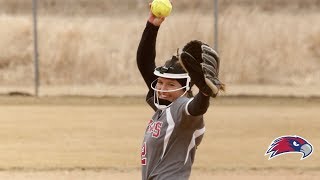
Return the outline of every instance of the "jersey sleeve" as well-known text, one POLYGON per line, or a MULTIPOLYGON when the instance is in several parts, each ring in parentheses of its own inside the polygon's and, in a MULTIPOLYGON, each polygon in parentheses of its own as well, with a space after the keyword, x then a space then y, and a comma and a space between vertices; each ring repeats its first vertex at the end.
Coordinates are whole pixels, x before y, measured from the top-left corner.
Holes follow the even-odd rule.
POLYGON ((210 104, 210 97, 208 96, 206 96, 200 92, 196 95, 196 96, 187 103, 186 111, 188 115, 197 116, 205 114, 210 104))
POLYGON ((181 127, 186 128, 192 128, 194 127, 203 121, 203 116, 202 114, 195 116, 189 114, 187 109, 188 105, 193 99, 192 99, 185 97, 180 97, 174 102, 170 108, 171 108, 171 114, 175 122, 181 125, 181 127))
POLYGON ((144 30, 137 50, 137 57, 136 55, 137 65, 139 70, 148 88, 148 92, 146 96, 147 103, 148 101, 153 95, 153 91, 150 86, 153 81, 158 77, 153 74, 154 70, 156 66, 155 67, 156 47, 156 40, 159 28, 158 26, 155 26, 149 22, 148 21, 144 30))

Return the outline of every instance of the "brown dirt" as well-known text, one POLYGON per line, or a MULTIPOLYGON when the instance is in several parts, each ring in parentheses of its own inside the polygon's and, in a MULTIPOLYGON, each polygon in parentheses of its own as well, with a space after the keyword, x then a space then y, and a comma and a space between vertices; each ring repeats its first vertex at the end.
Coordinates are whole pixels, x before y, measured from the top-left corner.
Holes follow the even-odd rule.
MULTIPOLYGON (((17 171, 4 171, 0 172, 0 179, 21 180, 60 180, 64 179, 73 180, 107 180, 140 180, 140 172, 138 171, 118 172, 120 171, 83 171, 79 170, 73 171, 63 171, 29 171, 25 172, 17 171)), ((287 171, 260 171, 256 172, 246 171, 215 172, 197 171, 197 170, 193 172, 190 180, 210 180, 214 179, 225 180, 275 180, 273 179, 282 180, 316 180, 320 176, 320 172, 304 173, 294 173, 287 171)))
MULTIPOLYGON (((30 179, 78 179, 110 179, 125 180, 140 179, 139 162, 139 155, 141 139, 147 120, 152 116, 152 111, 143 102, 143 98, 101 98, 79 97, 44 97, 40 98, 24 97, 10 97, 2 96, 0 100, 0 141, 2 145, 0 149, 0 179, 11 179, 15 180, 30 179)), ((301 154, 288 154, 269 160, 264 154, 273 139, 282 135, 292 135, 296 134, 304 137, 312 143, 316 152, 320 143, 320 137, 318 131, 320 127, 318 109, 320 102, 314 99, 268 98, 234 98, 220 97, 214 102, 205 116, 207 132, 197 153, 191 180, 227 179, 256 180, 265 179, 296 180, 304 179, 313 180, 319 177, 319 154, 313 153, 309 158, 300 161, 301 154)))

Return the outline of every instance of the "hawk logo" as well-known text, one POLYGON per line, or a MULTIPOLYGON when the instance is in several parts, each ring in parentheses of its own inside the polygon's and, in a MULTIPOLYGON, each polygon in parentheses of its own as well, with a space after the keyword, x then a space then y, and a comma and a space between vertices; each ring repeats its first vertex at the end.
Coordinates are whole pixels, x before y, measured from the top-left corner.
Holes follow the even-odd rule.
POLYGON ((303 138, 295 135, 296 136, 282 136, 275 139, 270 145, 266 153, 264 154, 266 155, 270 154, 269 160, 277 156, 288 153, 302 153, 303 155, 300 160, 307 158, 313 151, 313 146, 303 138))

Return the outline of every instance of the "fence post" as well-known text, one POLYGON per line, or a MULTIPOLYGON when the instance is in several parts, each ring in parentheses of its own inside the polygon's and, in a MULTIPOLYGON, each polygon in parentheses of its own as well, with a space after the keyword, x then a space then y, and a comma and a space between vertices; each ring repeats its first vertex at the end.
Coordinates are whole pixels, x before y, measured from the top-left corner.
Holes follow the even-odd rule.
POLYGON ((38 40, 37 23, 37 0, 32 0, 33 16, 33 33, 34 39, 33 37, 34 43, 34 93, 36 97, 38 97, 39 83, 39 68, 38 51, 38 40))
POLYGON ((218 53, 218 19, 219 11, 218 4, 218 0, 214 0, 214 48, 218 53))

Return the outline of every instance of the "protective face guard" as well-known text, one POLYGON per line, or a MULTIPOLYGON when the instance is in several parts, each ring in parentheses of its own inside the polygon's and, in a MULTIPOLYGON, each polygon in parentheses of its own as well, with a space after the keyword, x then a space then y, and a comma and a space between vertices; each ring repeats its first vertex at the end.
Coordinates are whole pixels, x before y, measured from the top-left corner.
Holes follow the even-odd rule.
POLYGON ((156 83, 158 79, 154 80, 151 84, 151 87, 154 91, 154 103, 157 108, 162 110, 167 108, 171 106, 172 102, 165 100, 159 98, 159 93, 157 92, 171 92, 178 91, 183 89, 187 89, 185 91, 180 97, 184 96, 186 93, 190 88, 190 82, 191 78, 189 77, 188 73, 179 74, 167 73, 162 73, 157 70, 159 69, 155 69, 154 74, 159 77, 167 78, 172 79, 187 79, 186 84, 186 85, 180 88, 175 89, 171 90, 162 90, 156 89, 156 83))

